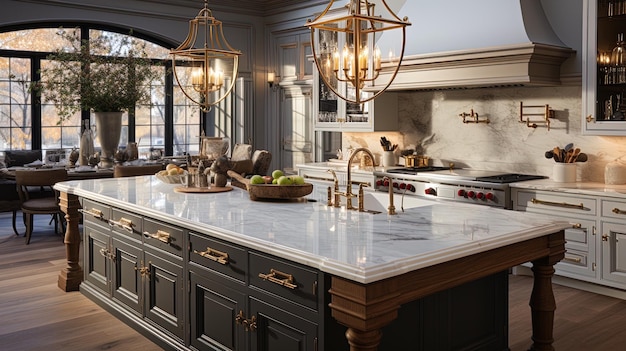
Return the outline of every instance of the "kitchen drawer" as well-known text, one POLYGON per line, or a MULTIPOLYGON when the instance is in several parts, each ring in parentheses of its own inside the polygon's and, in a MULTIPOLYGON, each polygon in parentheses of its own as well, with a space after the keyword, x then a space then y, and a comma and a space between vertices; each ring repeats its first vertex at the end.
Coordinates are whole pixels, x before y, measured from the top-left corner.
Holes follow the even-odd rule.
POLYGON ((182 257, 183 247, 184 247, 183 240, 183 229, 178 228, 153 220, 144 218, 143 225, 143 233, 144 243, 153 247, 155 247, 171 253, 180 257, 182 257))
POLYGON ((318 283, 319 275, 317 271, 276 258, 267 256, 250 251, 249 257, 250 277, 249 283, 251 287, 255 287, 269 293, 276 295, 294 303, 316 310, 318 310, 319 285, 318 283))
POLYGON ((527 211, 531 209, 540 210, 544 213, 550 213, 556 215, 572 214, 581 215, 596 215, 597 212, 596 207, 597 202, 595 198, 589 197, 579 196, 571 194, 546 192, 526 191, 521 190, 517 192, 517 196, 516 201, 517 205, 527 211))
POLYGON ((626 201, 620 201, 612 199, 611 200, 605 199, 601 199, 601 212, 602 217, 609 218, 617 219, 621 220, 626 221, 626 201))
POLYGON ((105 205, 84 198, 82 205, 83 220, 85 224, 89 223, 97 225, 108 230, 110 229, 109 225, 109 221, 111 217, 111 211, 109 206, 105 205))
POLYGON ((247 264, 247 250, 219 240, 213 239, 201 234, 189 233, 189 260, 209 269, 243 282, 245 281, 245 277, 247 264))
POLYGON ((587 252, 591 250, 595 247, 595 240, 596 222, 593 220, 566 218, 562 218, 572 224, 572 227, 564 229, 566 244, 566 249, 575 249, 575 250, 587 252))
POLYGON ((142 237, 142 217, 128 212, 113 208, 111 211, 111 218, 110 223, 112 228, 114 232, 131 237, 136 240, 141 241, 142 237))

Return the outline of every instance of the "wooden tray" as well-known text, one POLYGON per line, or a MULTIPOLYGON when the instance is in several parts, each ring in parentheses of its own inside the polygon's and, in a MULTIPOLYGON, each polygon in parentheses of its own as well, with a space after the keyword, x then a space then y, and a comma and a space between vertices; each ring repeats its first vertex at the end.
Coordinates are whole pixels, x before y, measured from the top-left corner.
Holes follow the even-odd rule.
POLYGON ((231 186, 219 187, 214 186, 208 187, 201 187, 203 188, 195 187, 189 187, 179 186, 181 187, 176 187, 175 186, 174 191, 182 193, 215 193, 231 191, 233 189, 231 186))
POLYGON ((313 189, 313 185, 309 183, 305 183, 304 185, 285 185, 263 184, 250 184, 249 179, 243 177, 239 174, 232 171, 228 171, 228 175, 245 185, 249 194, 251 200, 268 199, 292 199, 305 196, 311 193, 313 189))

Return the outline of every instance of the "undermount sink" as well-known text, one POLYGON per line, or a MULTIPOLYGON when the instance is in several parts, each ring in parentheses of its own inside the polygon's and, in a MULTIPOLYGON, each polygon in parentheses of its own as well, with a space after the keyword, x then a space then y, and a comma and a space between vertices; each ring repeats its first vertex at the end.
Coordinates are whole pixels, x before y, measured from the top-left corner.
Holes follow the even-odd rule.
MULTIPOLYGON (((378 213, 386 213, 389 205, 389 194, 385 192, 378 192, 368 191, 364 193, 364 208, 367 212, 378 213)), ((394 205, 396 212, 400 212, 402 208, 407 209, 417 207, 432 205, 434 203, 430 200, 423 199, 413 196, 404 196, 404 200, 402 194, 394 194, 394 205)))

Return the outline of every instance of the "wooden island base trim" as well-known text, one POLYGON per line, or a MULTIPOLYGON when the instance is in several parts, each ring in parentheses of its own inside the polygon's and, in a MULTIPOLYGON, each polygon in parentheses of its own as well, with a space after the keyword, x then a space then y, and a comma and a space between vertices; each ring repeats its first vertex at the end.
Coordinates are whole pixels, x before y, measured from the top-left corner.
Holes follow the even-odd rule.
POLYGON ((564 257, 565 249, 564 231, 518 243, 410 272, 391 278, 367 284, 362 284, 335 276, 331 277, 331 287, 329 291, 331 298, 330 306, 333 318, 349 329, 346 334, 352 351, 376 351, 383 335, 381 329, 397 318, 398 309, 401 305, 456 286, 503 271, 519 264, 532 261, 535 277, 530 306, 532 310, 533 338, 532 350, 541 351, 552 350, 553 323, 555 304, 551 281, 554 270, 553 266, 564 257))
POLYGON ((66 252, 67 266, 61 270, 58 276, 58 287, 66 292, 79 290, 79 286, 83 279, 83 271, 80 265, 80 248, 81 238, 79 228, 80 215, 79 210, 81 207, 78 197, 61 191, 59 199, 59 203, 61 210, 65 213, 66 225, 66 230, 64 238, 64 243, 66 247, 66 252))

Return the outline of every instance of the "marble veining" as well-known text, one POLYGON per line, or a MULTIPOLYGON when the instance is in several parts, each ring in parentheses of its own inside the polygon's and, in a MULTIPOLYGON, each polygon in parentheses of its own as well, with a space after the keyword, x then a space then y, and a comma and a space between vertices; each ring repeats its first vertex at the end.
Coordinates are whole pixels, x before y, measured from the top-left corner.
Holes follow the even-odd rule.
POLYGON ((577 180, 585 182, 604 182, 604 168, 607 163, 626 156, 626 137, 592 136, 582 135, 582 94, 580 86, 561 86, 557 87, 511 87, 430 91, 399 92, 398 132, 357 133, 342 133, 342 148, 369 147, 378 157, 382 153, 379 138, 385 136, 394 143, 399 144, 399 149, 416 149, 420 153, 445 164, 452 162, 460 167, 552 176, 554 161, 544 157, 545 151, 572 143, 590 157, 587 162, 577 164, 577 180), (555 112, 555 118, 551 120, 550 131, 544 125, 533 129, 519 122, 519 104, 523 101, 526 106, 548 104, 555 112), (489 118, 490 124, 464 124, 459 114, 473 110, 482 118, 489 118))
POLYGON ((285 202, 269 201, 251 201, 247 192, 238 188, 223 193, 201 194, 178 193, 173 190, 176 185, 162 183, 153 176, 119 178, 63 182, 56 185, 57 189, 180 226, 195 232, 204 233, 257 250, 289 259, 343 277, 365 283, 382 279, 420 268, 561 230, 567 227, 568 223, 537 215, 480 206, 425 201, 419 206, 392 216, 383 213, 375 215, 326 206, 326 185, 315 186, 312 194, 301 200, 285 202))

